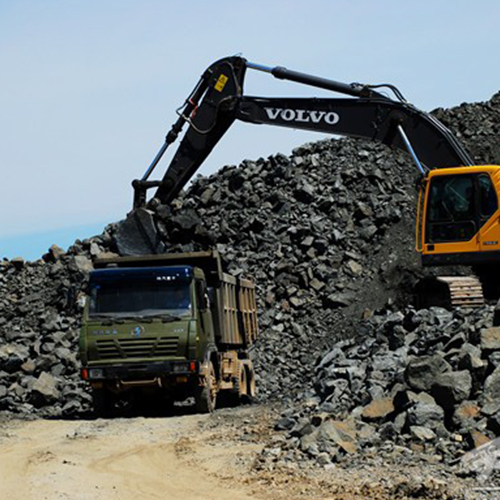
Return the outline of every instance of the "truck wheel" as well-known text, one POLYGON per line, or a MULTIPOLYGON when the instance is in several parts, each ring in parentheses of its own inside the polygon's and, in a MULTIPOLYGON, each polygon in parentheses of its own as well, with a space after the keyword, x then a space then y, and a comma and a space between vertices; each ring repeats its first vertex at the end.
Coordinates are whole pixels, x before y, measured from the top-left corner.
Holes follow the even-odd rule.
POLYGON ((203 386, 198 388, 195 397, 195 405, 198 412, 203 413, 210 413, 214 411, 216 405, 217 393, 217 382, 214 368, 212 362, 209 362, 208 375, 205 379, 203 386))
POLYGON ((92 396, 94 415, 97 417, 110 417, 113 413, 115 400, 114 395, 105 389, 92 389, 92 396))

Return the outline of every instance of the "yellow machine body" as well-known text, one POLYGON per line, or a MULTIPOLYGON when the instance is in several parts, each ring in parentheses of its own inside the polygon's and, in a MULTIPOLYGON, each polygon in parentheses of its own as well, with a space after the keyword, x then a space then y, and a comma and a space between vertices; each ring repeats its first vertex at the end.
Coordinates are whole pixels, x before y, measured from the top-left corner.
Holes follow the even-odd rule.
POLYGON ((500 261, 500 166, 494 165, 436 169, 429 172, 424 181, 421 190, 418 204, 416 246, 422 255, 422 261, 425 266, 462 264, 467 265, 481 264, 500 261))

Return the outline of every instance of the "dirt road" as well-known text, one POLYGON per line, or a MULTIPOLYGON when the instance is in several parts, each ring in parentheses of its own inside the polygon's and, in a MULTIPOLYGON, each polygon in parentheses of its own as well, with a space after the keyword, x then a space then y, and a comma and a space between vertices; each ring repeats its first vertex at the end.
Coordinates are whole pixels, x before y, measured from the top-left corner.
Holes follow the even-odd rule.
MULTIPOLYGON (((260 452, 272 437, 272 423, 275 419, 272 409, 264 406, 220 410, 211 415, 187 415, 156 418, 123 418, 80 421, 46 420, 0 422, 0 500, 148 500, 152 499, 173 500, 272 500, 339 500, 428 498, 437 499, 463 498, 449 491, 445 480, 432 480, 426 470, 405 468, 360 466, 357 470, 347 470, 336 466, 327 470, 317 466, 306 470, 291 462, 287 468, 256 466, 260 452)), ((455 484, 453 490, 460 490, 460 484, 455 484)))
MULTIPOLYGON (((115 499, 126 500, 132 499, 235 500, 253 498, 251 488, 243 483, 245 469, 262 447, 253 440, 235 442, 245 429, 238 430, 233 437, 221 436, 222 427, 228 433, 233 427, 231 414, 227 412, 222 416, 188 415, 165 418, 138 418, 85 421, 57 421, 39 420, 31 422, 12 421, 4 427, 0 443, 0 499, 16 500, 68 499, 75 500, 115 499), (222 419, 226 422, 221 428, 217 421, 222 419), (233 483, 230 478, 238 478, 233 483)), ((245 418, 240 409, 237 419, 244 425, 245 418)))

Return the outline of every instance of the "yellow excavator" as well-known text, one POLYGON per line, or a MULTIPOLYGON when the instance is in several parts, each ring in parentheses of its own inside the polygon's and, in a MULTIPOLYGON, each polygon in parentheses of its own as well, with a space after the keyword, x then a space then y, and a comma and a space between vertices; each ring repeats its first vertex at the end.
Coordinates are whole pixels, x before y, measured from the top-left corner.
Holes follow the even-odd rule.
POLYGON ((438 305, 447 306, 478 306, 484 302, 483 290, 497 290, 496 268, 500 266, 500 213, 498 200, 500 189, 500 166, 492 165, 475 166, 469 154, 452 133, 438 119, 408 103, 396 86, 389 84, 374 85, 357 83, 347 84, 279 67, 269 67, 250 62, 238 56, 220 59, 205 70, 196 86, 178 111, 179 118, 172 126, 160 150, 141 179, 133 181, 135 210, 147 204, 168 203, 174 199, 191 178, 220 139, 235 120, 356 137, 378 141, 409 153, 421 174, 417 214, 416 247, 421 254, 423 266, 473 265, 479 276, 448 276, 421 281, 418 293, 420 306, 438 305), (243 84, 247 69, 268 73, 277 78, 348 95, 348 98, 268 98, 243 95, 243 84), (170 144, 176 140, 185 123, 189 125, 161 181, 148 180, 170 144), (149 188, 157 188, 154 196, 148 201, 146 195, 149 188), (379 91, 386 88, 393 97, 379 91))
POLYGON ((482 165, 431 170, 423 179, 418 201, 416 247, 421 254, 423 266, 470 265, 476 271, 477 277, 441 277, 434 280, 422 280, 417 291, 421 306, 439 303, 440 297, 445 297, 445 305, 477 306, 483 303, 483 290, 490 297, 498 297, 498 274, 500 258, 500 216, 498 198, 500 190, 500 167, 495 165, 482 165))

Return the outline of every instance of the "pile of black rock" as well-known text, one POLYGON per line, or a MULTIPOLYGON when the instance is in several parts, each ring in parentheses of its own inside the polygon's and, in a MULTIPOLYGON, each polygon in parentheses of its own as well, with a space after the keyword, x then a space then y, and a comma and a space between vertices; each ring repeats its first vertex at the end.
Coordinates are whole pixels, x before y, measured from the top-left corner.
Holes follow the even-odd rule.
MULTIPOLYGON (((43 416, 53 416, 83 414, 90 410, 90 398, 79 376, 78 345, 78 335, 84 298, 82 291, 92 267, 91 255, 83 249, 90 250, 90 242, 84 242, 81 251, 74 249, 69 253, 54 245, 43 258, 35 262, 27 262, 19 258, 0 262, 0 410, 28 416, 36 414, 43 416)), ((95 238, 93 245, 103 237, 95 238)))
POLYGON ((275 428, 285 431, 287 439, 282 442, 276 456, 295 456, 300 452, 325 464, 338 461, 356 452, 372 454, 377 450, 410 455, 423 452, 439 461, 450 461, 500 435, 500 327, 491 327, 493 308, 486 306, 480 309, 447 311, 438 307, 417 311, 410 307, 400 310, 388 307, 370 316, 359 324, 357 337, 336 342, 317 365, 314 389, 302 395, 302 404, 285 410, 275 428))
MULTIPOLYGON (((17 259, 0 263, 0 411, 51 416, 82 414, 89 410, 89 396, 79 378, 77 352, 82 293, 94 258, 118 254, 189 251, 216 248, 221 252, 230 273, 253 276, 257 282, 261 336, 254 350, 261 399, 295 400, 293 396, 317 384, 319 404, 329 403, 316 374, 317 361, 337 342, 372 334, 359 324, 365 310, 378 310, 392 299, 394 312, 401 311, 406 319, 413 282, 420 272, 418 258, 413 249, 415 194, 415 168, 407 156, 376 144, 352 139, 337 139, 302 145, 289 156, 279 155, 227 167, 207 178, 198 177, 187 191, 170 205, 141 210, 135 215, 151 238, 145 243, 136 239, 131 220, 108 225, 102 235, 76 243, 65 252, 55 246, 39 261, 30 263, 17 259)), ((448 110, 437 110, 438 115, 483 163, 498 162, 500 99, 499 93, 486 103, 469 104, 448 110)))

